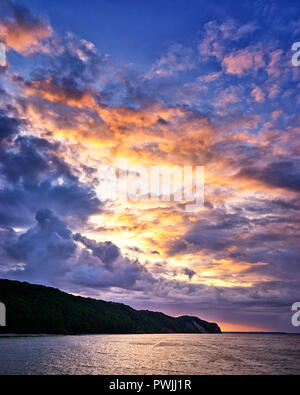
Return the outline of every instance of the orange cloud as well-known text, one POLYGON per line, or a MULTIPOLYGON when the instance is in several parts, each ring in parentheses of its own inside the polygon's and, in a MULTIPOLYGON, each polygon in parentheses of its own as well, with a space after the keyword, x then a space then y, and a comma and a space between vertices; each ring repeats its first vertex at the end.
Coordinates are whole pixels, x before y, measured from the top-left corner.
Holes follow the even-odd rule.
POLYGON ((36 52, 41 51, 43 47, 41 42, 45 39, 51 36, 53 32, 51 26, 46 22, 32 16, 27 9, 20 6, 10 4, 10 9, 11 17, 6 19, 0 20, 0 36, 9 49, 13 49, 22 54, 27 55, 36 52))

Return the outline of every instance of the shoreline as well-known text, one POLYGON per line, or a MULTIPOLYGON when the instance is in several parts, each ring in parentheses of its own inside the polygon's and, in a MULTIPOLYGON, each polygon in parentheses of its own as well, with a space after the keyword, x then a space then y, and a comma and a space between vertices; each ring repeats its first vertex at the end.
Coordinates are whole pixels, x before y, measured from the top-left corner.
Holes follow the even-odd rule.
POLYGON ((233 332, 211 333, 179 333, 173 332, 175 333, 90 333, 68 334, 46 334, 48 333, 40 334, 18 334, 14 333, 0 334, 0 338, 5 338, 28 337, 36 337, 71 336, 91 336, 108 335, 112 336, 125 335, 170 335, 174 334, 179 335, 218 335, 222 334, 249 335, 300 335, 300 333, 276 332, 233 332))

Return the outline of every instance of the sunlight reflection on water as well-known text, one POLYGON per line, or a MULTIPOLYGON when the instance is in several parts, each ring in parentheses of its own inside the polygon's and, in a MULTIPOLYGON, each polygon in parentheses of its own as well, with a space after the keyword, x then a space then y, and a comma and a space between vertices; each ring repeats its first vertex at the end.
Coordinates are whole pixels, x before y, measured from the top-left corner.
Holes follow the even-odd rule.
POLYGON ((101 335, 30 337, 0 338, 0 374, 151 374, 300 374, 300 336, 286 335, 246 334, 147 334, 143 335, 101 335))

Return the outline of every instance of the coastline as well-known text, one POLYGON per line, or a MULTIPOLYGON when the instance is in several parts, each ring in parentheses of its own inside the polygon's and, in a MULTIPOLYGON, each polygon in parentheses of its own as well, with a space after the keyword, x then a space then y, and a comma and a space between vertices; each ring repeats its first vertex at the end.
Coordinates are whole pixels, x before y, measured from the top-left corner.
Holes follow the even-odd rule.
MULTIPOLYGON (((36 337, 50 337, 65 336, 63 337, 70 336, 94 336, 105 335, 114 336, 123 335, 121 336, 128 335, 168 335, 171 333, 159 333, 154 333, 90 333, 68 334, 46 334, 48 333, 40 334, 18 334, 14 333, 0 334, 0 338, 30 337, 28 338, 36 337)), ((284 335, 289 335, 287 336, 294 335, 299 336, 300 333, 278 332, 233 332, 229 332, 213 333, 173 333, 178 335, 182 334, 183 335, 217 335, 215 334, 224 335, 284 335)))

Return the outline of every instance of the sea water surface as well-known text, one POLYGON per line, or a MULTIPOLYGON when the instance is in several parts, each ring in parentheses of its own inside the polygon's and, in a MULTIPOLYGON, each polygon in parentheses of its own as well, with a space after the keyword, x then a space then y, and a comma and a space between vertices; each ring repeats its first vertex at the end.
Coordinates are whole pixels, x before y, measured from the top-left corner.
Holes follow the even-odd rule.
POLYGON ((228 334, 158 334, 59 336, 29 337, 0 337, 0 374, 36 374, 40 375, 67 374, 129 374, 210 374, 300 374, 300 335, 238 334, 228 334))

